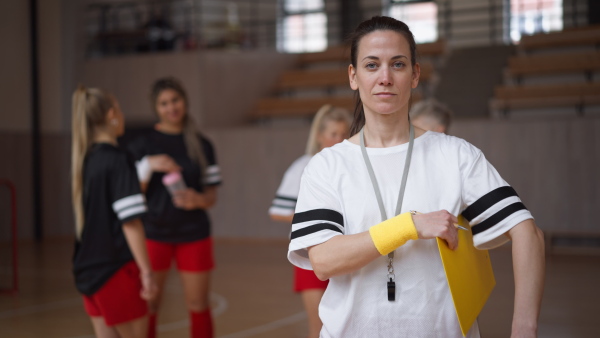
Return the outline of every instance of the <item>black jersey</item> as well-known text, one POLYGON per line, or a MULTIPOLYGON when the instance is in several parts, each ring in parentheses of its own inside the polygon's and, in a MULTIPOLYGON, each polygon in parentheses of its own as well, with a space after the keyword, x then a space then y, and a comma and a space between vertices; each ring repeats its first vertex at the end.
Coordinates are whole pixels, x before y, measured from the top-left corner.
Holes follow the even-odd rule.
POLYGON ((83 190, 84 226, 80 242, 76 241, 73 261, 76 286, 79 291, 86 295, 94 294, 111 276, 125 264, 133 259, 122 229, 123 223, 139 218, 147 211, 144 197, 141 192, 133 159, 126 151, 106 143, 99 143, 92 146, 85 158, 83 169, 83 190))
MULTIPOLYGON (((201 209, 189 210, 180 209, 174 206, 171 196, 162 183, 164 173, 154 172, 151 177, 147 187, 146 196, 149 212, 143 219, 147 237, 153 240, 168 242, 188 242, 203 239, 210 236, 210 221, 207 212, 201 209)), ((145 156, 165 154, 173 158, 182 169, 182 175, 187 186, 203 193, 205 186, 213 186, 221 184, 221 177, 214 150, 210 141, 202 136, 199 136, 207 164, 204 174, 201 170, 199 163, 189 158, 183 134, 166 134, 153 129, 148 131, 129 145, 129 149, 139 162, 145 156)))

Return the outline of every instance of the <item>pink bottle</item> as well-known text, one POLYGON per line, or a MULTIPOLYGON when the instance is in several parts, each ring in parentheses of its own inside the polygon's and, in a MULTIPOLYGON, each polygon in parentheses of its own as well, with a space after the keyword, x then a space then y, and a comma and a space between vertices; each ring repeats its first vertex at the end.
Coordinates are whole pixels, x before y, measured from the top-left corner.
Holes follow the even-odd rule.
POLYGON ((172 172, 163 176, 162 181, 165 186, 171 195, 178 191, 185 190, 187 187, 180 172, 172 172))

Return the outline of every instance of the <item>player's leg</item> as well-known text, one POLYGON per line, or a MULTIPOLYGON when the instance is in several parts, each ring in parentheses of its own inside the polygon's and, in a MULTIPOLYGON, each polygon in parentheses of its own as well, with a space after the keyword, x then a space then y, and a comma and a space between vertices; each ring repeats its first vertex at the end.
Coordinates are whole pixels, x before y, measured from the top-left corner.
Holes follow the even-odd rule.
POLYGON ((210 273, 206 272, 198 273, 180 272, 183 284, 186 303, 187 308, 189 312, 191 325, 190 329, 192 338, 209 338, 213 337, 213 325, 210 311, 209 296, 209 287, 210 273))
POLYGON ((115 330, 118 332, 120 338, 146 338, 148 333, 148 316, 143 317, 139 318, 126 322, 114 325, 115 330))
POLYGON ((210 279, 210 271, 214 266, 212 243, 212 239, 208 238, 190 243, 182 243, 177 245, 176 250, 176 259, 183 285, 186 305, 189 312, 191 325, 190 329, 192 338, 208 338, 213 337, 213 325, 211 316, 209 299, 210 279))
POLYGON ((318 338, 322 327, 322 323, 319 315, 318 310, 320 302, 325 290, 323 289, 310 289, 304 291, 301 293, 304 306, 305 310, 307 314, 309 330, 308 338, 318 338))
POLYGON ((321 300, 329 281, 322 281, 318 279, 312 270, 307 270, 296 267, 294 269, 294 290, 301 293, 304 306, 307 315, 309 327, 308 338, 319 337, 322 326, 322 323, 319 316, 318 309, 321 300))
POLYGON ((111 327, 107 326, 103 317, 90 317, 93 327, 95 335, 98 338, 120 338, 119 335, 114 327, 111 327))
POLYGON ((155 281, 157 286, 157 292, 156 296, 153 300, 148 302, 149 311, 148 326, 148 338, 155 338, 156 336, 157 318, 168 274, 174 255, 174 245, 170 243, 161 242, 148 239, 146 242, 149 256, 154 274, 155 281))

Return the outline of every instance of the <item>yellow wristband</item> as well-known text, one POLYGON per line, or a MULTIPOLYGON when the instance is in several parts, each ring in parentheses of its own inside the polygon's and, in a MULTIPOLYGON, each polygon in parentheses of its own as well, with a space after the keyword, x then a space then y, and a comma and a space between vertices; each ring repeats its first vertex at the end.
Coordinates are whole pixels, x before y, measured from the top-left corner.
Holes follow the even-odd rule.
POLYGON ((416 240, 419 238, 410 212, 406 212, 371 227, 369 230, 370 235, 378 251, 382 255, 386 255, 404 244, 411 239, 416 240))

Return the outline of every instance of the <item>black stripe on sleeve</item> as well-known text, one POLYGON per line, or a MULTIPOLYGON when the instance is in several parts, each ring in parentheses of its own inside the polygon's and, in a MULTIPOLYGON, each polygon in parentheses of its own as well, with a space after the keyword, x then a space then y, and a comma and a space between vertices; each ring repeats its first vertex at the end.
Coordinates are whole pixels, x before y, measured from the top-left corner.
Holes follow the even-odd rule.
POLYGON ((317 223, 319 224, 314 224, 309 226, 292 232, 291 237, 292 241, 293 239, 308 235, 314 233, 324 230, 330 230, 342 233, 342 231, 336 226, 332 224, 326 223, 317 223))
POLYGON ((279 199, 288 201, 297 202, 297 198, 288 197, 279 195, 277 195, 276 194, 275 199, 279 199))
POLYGON ((505 186, 495 189, 483 196, 473 203, 462 212, 462 216, 470 222, 475 218, 480 215, 492 206, 497 203, 509 197, 518 196, 516 192, 512 187, 508 186, 505 186))
POLYGON ((520 202, 517 202, 507 206, 482 222, 472 227, 472 231, 473 235, 475 235, 485 231, 502 221, 514 213, 520 210, 527 210, 524 204, 520 202))
POLYGON ((336 211, 329 209, 314 209, 311 210, 295 214, 293 218, 292 224, 296 224, 305 222, 310 221, 328 221, 339 224, 340 226, 344 226, 344 222, 342 214, 336 211))
POLYGON ((271 205, 274 207, 285 209, 293 209, 291 210, 295 209, 296 206, 294 205, 290 205, 290 206, 278 204, 279 203, 275 202, 271 205))

